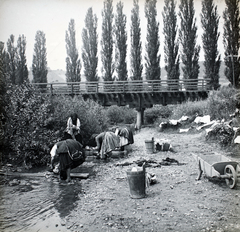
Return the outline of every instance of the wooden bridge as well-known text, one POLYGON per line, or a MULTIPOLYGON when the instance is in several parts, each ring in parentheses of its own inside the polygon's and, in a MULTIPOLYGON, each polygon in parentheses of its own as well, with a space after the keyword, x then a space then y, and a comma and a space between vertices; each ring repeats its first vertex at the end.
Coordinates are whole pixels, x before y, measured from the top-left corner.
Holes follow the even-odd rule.
POLYGON ((206 98, 209 90, 209 81, 205 79, 194 79, 190 80, 148 80, 126 81, 116 81, 112 82, 108 81, 100 82, 79 82, 57 83, 34 83, 34 85, 40 87, 42 92, 53 95, 57 95, 61 94, 74 96, 75 95, 82 95, 84 99, 90 98, 105 106, 116 104, 120 106, 125 105, 129 105, 136 108, 149 107, 154 104, 164 104, 162 105, 180 103, 188 99, 193 100, 206 98))
POLYGON ((121 106, 128 105, 133 108, 136 108, 137 112, 137 127, 140 128, 143 123, 143 117, 145 108, 149 108, 156 104, 160 104, 164 105, 181 103, 187 100, 196 100, 205 99, 208 97, 208 93, 210 89, 209 80, 203 79, 194 79, 190 80, 147 80, 125 81, 83 82, 53 83, 35 83, 32 85, 38 86, 43 94, 57 95, 61 94, 66 95, 82 95, 85 100, 89 98, 104 106, 116 105, 121 106))

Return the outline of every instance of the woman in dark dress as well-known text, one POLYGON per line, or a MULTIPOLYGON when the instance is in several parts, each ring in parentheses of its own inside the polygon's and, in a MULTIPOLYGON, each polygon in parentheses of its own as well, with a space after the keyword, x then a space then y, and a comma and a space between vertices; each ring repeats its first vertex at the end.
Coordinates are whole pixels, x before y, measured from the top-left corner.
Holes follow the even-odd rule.
POLYGON ((75 168, 82 164, 85 160, 85 155, 83 151, 82 153, 82 145, 77 141, 72 139, 68 139, 59 142, 55 144, 51 150, 50 155, 51 153, 51 167, 53 170, 55 162, 59 161, 60 164, 59 169, 60 178, 61 180, 65 180, 68 182, 71 180, 70 175, 70 171, 75 168), (80 154, 78 159, 73 159, 72 155, 76 153, 80 154))

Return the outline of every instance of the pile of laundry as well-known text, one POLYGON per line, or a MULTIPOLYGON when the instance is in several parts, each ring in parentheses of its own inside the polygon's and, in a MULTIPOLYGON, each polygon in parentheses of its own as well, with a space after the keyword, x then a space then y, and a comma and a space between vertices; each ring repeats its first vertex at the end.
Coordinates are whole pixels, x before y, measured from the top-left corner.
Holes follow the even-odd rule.
POLYGON ((238 127, 232 127, 231 125, 231 121, 226 122, 222 121, 223 122, 217 122, 213 124, 210 128, 206 129, 206 140, 216 140, 219 144, 223 146, 227 146, 233 143, 240 143, 240 128, 238 127))
POLYGON ((166 129, 180 129, 180 132, 188 132, 192 127, 185 129, 183 129, 179 128, 188 125, 192 125, 190 124, 195 123, 195 120, 199 121, 199 120, 197 115, 195 115, 191 117, 186 116, 182 116, 180 119, 176 120, 169 120, 165 122, 160 123, 159 127, 159 131, 162 131, 166 129))
MULTIPOLYGON (((240 144, 240 127, 234 127, 232 124, 232 120, 225 122, 225 120, 211 120, 211 119, 210 115, 199 116, 197 115, 194 117, 183 116, 178 120, 168 120, 167 122, 163 122, 159 125, 160 131, 162 131, 167 128, 172 128, 179 129, 179 133, 182 133, 187 132, 191 130, 199 131, 203 129, 205 129, 206 133, 206 139, 209 140, 215 140, 220 144, 224 146, 227 146, 231 144, 231 143, 240 144), (180 128, 184 124, 185 128, 180 128), (188 125, 188 128, 185 127, 188 125)), ((236 117, 236 113, 235 112, 234 117, 236 117)))

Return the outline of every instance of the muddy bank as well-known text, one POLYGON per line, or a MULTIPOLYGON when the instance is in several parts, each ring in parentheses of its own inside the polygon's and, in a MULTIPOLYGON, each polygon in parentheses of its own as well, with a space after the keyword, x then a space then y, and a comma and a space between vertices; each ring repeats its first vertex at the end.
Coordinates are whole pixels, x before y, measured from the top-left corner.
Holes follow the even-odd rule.
MULTIPOLYGON (((195 180, 198 174, 198 164, 192 155, 217 154, 227 155, 218 145, 205 142, 203 132, 187 134, 160 132, 153 128, 144 128, 134 136, 135 142, 130 148, 129 156, 119 159, 112 159, 107 162, 102 161, 98 162, 94 161, 85 162, 77 171, 90 171, 90 178, 83 180, 74 179, 73 183, 69 185, 59 184, 58 179, 47 179, 27 180, 33 188, 23 193, 17 187, 3 186, 3 191, 1 203, 1 212, 5 211, 6 215, 1 221, 3 231, 13 231, 17 228, 21 231, 84 231, 88 232, 97 231, 219 231, 240 231, 239 217, 240 213, 239 203, 240 193, 240 184, 234 189, 229 189, 224 180, 203 177, 199 182, 195 180), (147 197, 140 199, 131 199, 126 171, 137 165, 134 161, 142 159, 150 159, 160 163, 168 157, 177 160, 181 165, 174 164, 168 165, 148 166, 145 171, 156 174, 157 183, 146 189, 147 197), (151 155, 146 152, 144 140, 153 138, 151 137, 170 140, 172 145, 177 152, 158 152, 151 155), (30 215, 24 217, 24 210, 28 210, 30 215)), ((240 157, 235 156, 229 158, 239 161, 240 157)))

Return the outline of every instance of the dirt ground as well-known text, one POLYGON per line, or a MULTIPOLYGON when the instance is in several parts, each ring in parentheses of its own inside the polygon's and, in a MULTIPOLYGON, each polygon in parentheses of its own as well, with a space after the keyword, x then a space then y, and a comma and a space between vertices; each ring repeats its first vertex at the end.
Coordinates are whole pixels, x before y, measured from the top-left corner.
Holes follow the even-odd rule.
MULTIPOLYGON (((159 132, 154 128, 144 128, 134 135, 134 143, 129 149, 128 156, 120 159, 113 159, 109 162, 102 161, 99 163, 92 161, 84 163, 81 168, 85 168, 93 171, 88 179, 81 180, 82 188, 77 206, 65 219, 57 229, 63 231, 67 230, 74 231, 94 232, 101 231, 128 231, 132 232, 153 231, 214 231, 218 232, 229 231, 240 231, 240 209, 239 205, 240 193, 240 184, 234 189, 230 189, 223 180, 208 178, 204 175, 200 181, 195 180, 198 174, 198 165, 193 155, 222 154, 228 156, 218 145, 206 142, 204 136, 204 132, 179 134, 177 131, 165 132, 159 132), (137 166, 136 164, 126 165, 142 158, 148 159, 152 158, 159 162, 168 157, 176 159, 181 165, 174 164, 166 166, 156 167, 147 167, 145 171, 156 174, 157 183, 146 189, 147 197, 140 199, 134 199, 130 197, 129 186, 126 173, 127 169, 137 166), (156 139, 169 139, 176 152, 159 152, 151 154, 146 153, 145 142, 153 137, 156 139)), ((229 157, 233 160, 240 161, 240 156, 229 157)))

